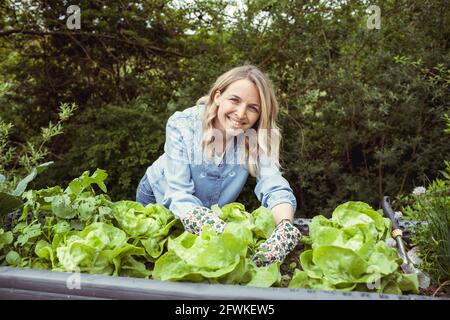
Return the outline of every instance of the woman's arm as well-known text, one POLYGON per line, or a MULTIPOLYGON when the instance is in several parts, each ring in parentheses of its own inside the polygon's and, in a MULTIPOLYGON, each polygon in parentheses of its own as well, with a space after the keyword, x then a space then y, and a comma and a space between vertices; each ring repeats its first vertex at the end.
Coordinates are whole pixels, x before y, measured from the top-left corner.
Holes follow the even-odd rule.
POLYGON ((272 214, 273 214, 276 225, 277 225, 284 219, 288 219, 292 222, 293 222, 294 214, 294 210, 293 206, 289 203, 281 203, 277 205, 275 205, 272 209, 272 214))
POLYGON ((257 184, 255 188, 255 192, 262 205, 271 209, 276 226, 270 237, 261 245, 252 260, 259 266, 266 266, 277 261, 282 263, 286 257, 296 246, 301 235, 298 229, 292 224, 296 207, 296 200, 287 180, 283 178, 280 172, 275 164, 271 163, 268 165, 261 166, 261 176, 257 178, 257 184))
POLYGON ((166 157, 163 164, 165 181, 167 185, 162 203, 166 207, 178 218, 182 218, 190 210, 194 208, 204 206, 198 197, 194 196, 195 190, 194 182, 191 176, 191 169, 190 171, 191 160, 189 156, 188 146, 183 139, 185 138, 189 120, 180 112, 175 112, 168 120, 166 126, 166 138, 164 146, 166 157))
POLYGON ((272 161, 265 160, 261 162, 260 170, 260 174, 256 179, 255 193, 262 206, 271 209, 275 220, 277 224, 283 219, 288 219, 292 221, 297 203, 296 199, 288 182, 282 175, 280 171, 272 161))

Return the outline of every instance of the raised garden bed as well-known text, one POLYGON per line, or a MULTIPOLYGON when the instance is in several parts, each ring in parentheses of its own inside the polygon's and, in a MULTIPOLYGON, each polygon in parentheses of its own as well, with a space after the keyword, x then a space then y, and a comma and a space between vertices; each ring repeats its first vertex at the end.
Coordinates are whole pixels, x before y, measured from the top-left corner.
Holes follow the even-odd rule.
MULTIPOLYGON (((286 288, 293 271, 292 262, 299 268, 298 257, 304 247, 300 243, 296 248, 287 258, 285 262, 281 267, 281 272, 286 278, 281 284, 282 287, 260 288, 231 285, 161 281, 136 278, 107 276, 102 275, 80 274, 23 268, 0 267, 0 299, 161 299, 165 300, 172 299, 264 299, 287 300, 425 300, 448 299, 444 297, 435 297, 427 296, 427 291, 420 295, 399 295, 371 293, 354 291, 348 292, 286 288)), ((294 223, 304 235, 308 233, 307 224, 310 220, 304 219, 296 219, 294 223)))

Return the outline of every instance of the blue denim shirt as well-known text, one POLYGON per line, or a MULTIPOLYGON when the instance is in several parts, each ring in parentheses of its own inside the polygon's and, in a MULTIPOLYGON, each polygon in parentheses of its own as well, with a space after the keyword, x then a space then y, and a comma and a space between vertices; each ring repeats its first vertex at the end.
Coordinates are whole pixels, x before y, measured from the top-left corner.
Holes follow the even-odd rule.
MULTIPOLYGON (((157 202, 162 204, 174 213, 178 218, 182 218, 187 211, 197 206, 210 207, 216 203, 221 207, 236 200, 245 184, 249 174, 247 166, 238 163, 243 151, 239 149, 236 140, 228 145, 224 156, 219 160, 209 160, 204 158, 201 148, 202 124, 202 116, 204 109, 204 105, 199 105, 175 112, 168 120, 166 127, 166 139, 164 147, 164 152, 146 171, 147 178, 157 202)), ((274 164, 268 161, 264 164, 260 164, 261 175, 256 178, 255 194, 263 206, 270 209, 281 203, 290 203, 296 209, 297 203, 289 184, 274 164)))

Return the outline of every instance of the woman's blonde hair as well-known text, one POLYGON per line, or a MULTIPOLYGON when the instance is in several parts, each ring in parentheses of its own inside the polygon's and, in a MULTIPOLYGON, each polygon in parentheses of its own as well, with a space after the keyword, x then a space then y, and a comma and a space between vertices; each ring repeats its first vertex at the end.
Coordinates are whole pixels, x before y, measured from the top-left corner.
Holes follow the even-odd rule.
POLYGON ((281 141, 281 135, 276 122, 278 111, 278 103, 276 99, 271 81, 260 69, 253 65, 245 65, 236 67, 219 76, 210 90, 208 95, 202 97, 197 101, 197 105, 201 104, 205 104, 205 109, 202 118, 202 152, 211 158, 214 152, 213 147, 214 138, 213 129, 213 124, 214 120, 217 116, 217 106, 215 105, 214 98, 217 91, 222 93, 227 89, 229 85, 239 80, 246 79, 252 82, 256 87, 258 91, 260 99, 260 116, 253 129, 256 129, 257 143, 257 148, 250 149, 248 135, 244 140, 245 151, 241 163, 247 163, 249 172, 254 177, 258 176, 260 167, 259 161, 262 153, 279 168, 279 149, 281 141))

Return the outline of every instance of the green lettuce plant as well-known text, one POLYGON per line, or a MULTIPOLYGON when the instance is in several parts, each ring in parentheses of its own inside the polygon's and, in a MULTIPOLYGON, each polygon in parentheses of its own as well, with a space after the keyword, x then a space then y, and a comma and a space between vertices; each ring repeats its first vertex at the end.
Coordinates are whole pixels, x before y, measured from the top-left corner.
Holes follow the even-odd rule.
MULTIPOLYGON (((127 243, 128 237, 124 231, 109 224, 98 222, 90 225, 81 231, 70 235, 60 243, 56 249, 56 254, 60 267, 54 270, 69 271, 78 271, 96 274, 118 275, 122 264, 122 259, 130 255, 137 256, 143 256, 145 253, 144 249, 127 243)), ((41 245, 36 253, 41 256, 44 248, 51 250, 49 243, 47 246, 41 245)), ((46 251, 43 256, 46 257, 46 251)), ((149 276, 151 272, 147 272, 149 276)))
POLYGON ((361 202, 348 202, 338 206, 334 211, 330 220, 320 215, 313 218, 309 226, 310 234, 302 240, 308 245, 308 249, 298 257, 303 270, 297 269, 288 287, 294 288, 305 288, 329 290, 345 290, 372 291, 401 294, 403 292, 411 292, 418 293, 418 283, 417 276, 402 273, 399 268, 401 262, 395 249, 388 246, 386 240, 391 230, 391 223, 389 219, 383 218, 381 214, 371 208, 368 204, 361 202))
POLYGON ((266 267, 259 268, 251 261, 251 257, 259 243, 265 240, 273 230, 275 226, 271 211, 262 207, 250 213, 246 212, 244 205, 237 203, 230 203, 221 209, 216 205, 212 208, 227 224, 223 233, 219 235, 207 225, 203 228, 202 233, 198 236, 185 232, 177 237, 168 239, 168 251, 155 262, 152 278, 162 280, 219 283, 229 283, 263 287, 269 287, 277 284, 281 281, 280 267, 279 263, 266 267))
POLYGON ((139 203, 132 201, 112 202, 108 196, 105 181, 108 175, 103 169, 97 169, 93 174, 87 171, 72 181, 64 190, 60 185, 39 190, 30 190, 23 193, 20 198, 24 203, 21 216, 13 221, 9 231, 0 229, 0 264, 18 267, 28 267, 70 272, 77 271, 89 273, 150 278, 152 271, 153 263, 162 254, 169 235, 175 235, 180 233, 181 224, 165 206, 157 205, 143 206, 139 203), (104 193, 96 194, 95 186, 104 193))
POLYGON ((173 215, 169 210, 160 204, 156 204, 145 207, 141 204, 133 201, 120 201, 113 204, 113 215, 119 227, 129 236, 133 243, 139 244, 144 247, 147 254, 147 260, 154 262, 162 253, 169 236, 173 228, 182 228, 181 223, 173 215))

